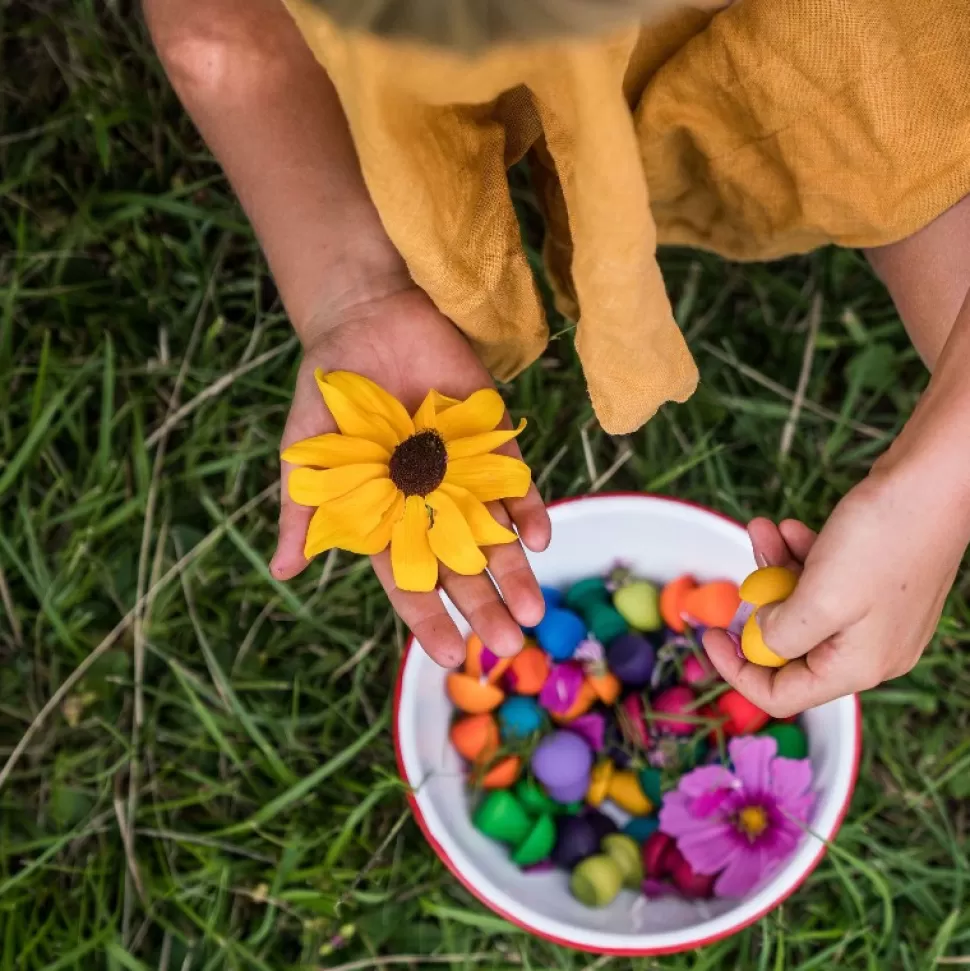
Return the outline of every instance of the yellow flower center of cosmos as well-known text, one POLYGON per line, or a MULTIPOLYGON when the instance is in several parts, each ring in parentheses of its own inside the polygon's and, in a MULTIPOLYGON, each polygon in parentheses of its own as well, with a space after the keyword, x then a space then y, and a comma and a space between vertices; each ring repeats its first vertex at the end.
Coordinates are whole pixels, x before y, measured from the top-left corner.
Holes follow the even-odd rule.
POLYGON ((758 806, 748 806, 740 810, 737 817, 737 824, 740 830, 750 838, 754 838, 762 834, 767 827, 768 821, 764 809, 758 806))
POLYGON ((389 478, 405 497, 415 496, 426 497, 436 490, 444 480, 447 468, 447 455, 445 442, 436 431, 429 430, 418 433, 406 439, 395 448, 389 463, 389 478))

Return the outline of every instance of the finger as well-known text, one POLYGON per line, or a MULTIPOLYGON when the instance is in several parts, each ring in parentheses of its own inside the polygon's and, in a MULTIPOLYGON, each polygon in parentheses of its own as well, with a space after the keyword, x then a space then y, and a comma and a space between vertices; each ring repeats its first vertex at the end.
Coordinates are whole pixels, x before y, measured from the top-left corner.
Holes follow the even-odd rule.
POLYGON ((536 486, 533 483, 525 497, 518 499, 507 499, 504 504, 524 545, 533 552, 541 552, 547 548, 551 539, 551 524, 547 509, 536 486))
POLYGON ((756 561, 759 567, 774 566, 786 566, 791 558, 789 550, 776 524, 767 518, 757 517, 749 523, 747 529, 752 545, 756 561))
MULTIPOLYGON (((281 503, 277 546, 270 562, 271 573, 279 580, 290 580, 307 568, 309 561, 303 554, 309 524, 315 510, 295 503, 289 498, 289 475, 296 466, 281 460, 281 503)), ((316 388, 315 381, 309 368, 303 367, 298 377, 291 407, 283 433, 280 446, 281 452, 298 441, 335 430, 336 426, 316 388)))
POLYGON ((513 618, 488 574, 473 576, 462 576, 442 567, 441 572, 442 587, 482 641, 495 654, 501 657, 512 656, 518 653, 524 644, 524 636, 520 627, 513 618))
POLYGON ((775 718, 788 717, 860 689, 857 677, 844 669, 845 665, 835 646, 830 641, 818 646, 805 657, 791 662, 783 667, 774 669, 752 664, 737 656, 733 642, 721 631, 709 631, 704 635, 703 644, 710 660, 723 679, 755 705, 775 718))
MULTIPOLYGON (((507 499, 504 504, 524 545, 534 552, 541 552, 547 548, 551 539, 551 524, 546 507, 534 482, 525 497, 507 499)), ((513 440, 500 447, 497 452, 524 461, 517 442, 513 440)), ((513 428, 511 417, 507 411, 499 427, 513 428)))
POLYGON ((465 658, 465 643, 454 622, 448 614, 438 592, 420 593, 405 592, 398 589, 394 582, 389 553, 386 551, 372 558, 372 565, 387 594, 393 608, 409 628, 429 657, 441 666, 447 668, 457 668, 465 658))
POLYGON ((798 520, 786 519, 779 524, 779 531, 792 555, 799 561, 804 562, 815 543, 817 539, 817 533, 798 520))
MULTIPOLYGON (((544 598, 522 547, 518 542, 509 544, 489 547, 484 550, 492 578, 499 589, 511 615, 521 627, 535 627, 541 620, 545 612, 544 598)), ((509 528, 511 524, 509 513, 499 502, 490 506, 492 514, 500 524, 509 528)))
POLYGON ((270 569, 273 576, 280 580, 290 580, 305 569, 309 562, 303 553, 307 532, 314 510, 296 503, 288 496, 288 478, 290 463, 281 463, 281 504, 279 522, 277 547, 270 562, 270 569))

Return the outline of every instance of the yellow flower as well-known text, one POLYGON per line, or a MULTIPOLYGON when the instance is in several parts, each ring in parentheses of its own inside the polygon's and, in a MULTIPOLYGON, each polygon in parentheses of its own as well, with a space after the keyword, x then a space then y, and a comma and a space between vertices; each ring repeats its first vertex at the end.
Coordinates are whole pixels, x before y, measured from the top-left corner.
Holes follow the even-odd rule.
POLYGON ((400 590, 419 592, 434 590, 438 575, 438 561, 460 575, 479 575, 487 565, 480 547, 514 542, 516 534, 497 523, 483 503, 527 494, 531 480, 530 469, 520 460, 490 452, 516 437, 525 426, 524 419, 515 430, 496 430, 506 411, 499 393, 485 388, 462 402, 431 391, 413 416, 392 396, 369 379, 349 372, 314 372, 320 392, 340 431, 297 442, 282 452, 282 459, 298 466, 289 476, 289 493, 294 502, 317 508, 310 522, 304 553, 308 559, 334 547, 365 555, 375 555, 390 546, 394 581, 400 590))

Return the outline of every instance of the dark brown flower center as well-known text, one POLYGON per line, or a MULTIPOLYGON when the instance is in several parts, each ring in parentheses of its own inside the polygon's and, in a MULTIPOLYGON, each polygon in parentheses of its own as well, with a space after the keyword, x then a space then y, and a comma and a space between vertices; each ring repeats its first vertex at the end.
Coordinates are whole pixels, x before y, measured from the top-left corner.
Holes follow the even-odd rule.
POLYGON ((389 462, 389 477, 405 496, 427 496, 439 486, 445 477, 447 465, 447 455, 444 441, 437 432, 428 430, 418 433, 405 440, 394 451, 389 462))

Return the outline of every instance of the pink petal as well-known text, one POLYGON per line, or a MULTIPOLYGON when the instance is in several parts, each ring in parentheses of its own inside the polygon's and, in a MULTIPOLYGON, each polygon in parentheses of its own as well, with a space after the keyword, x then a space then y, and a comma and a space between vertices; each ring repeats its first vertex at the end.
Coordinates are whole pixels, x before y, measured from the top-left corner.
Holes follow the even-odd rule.
POLYGON ((728 752, 736 774, 747 791, 754 794, 768 793, 772 791, 771 765, 777 751, 777 741, 769 736, 742 736, 731 740, 728 747, 728 752))
POLYGON ((723 788, 704 793, 693 800, 690 811, 696 816, 702 818, 710 817, 725 808, 725 804, 731 800, 735 793, 730 789, 723 788))
POLYGON ((716 790, 737 788, 737 780, 731 772, 723 766, 715 765, 699 767, 684 775, 679 782, 678 791, 692 797, 697 797, 716 790))
POLYGON ((713 826, 719 825, 719 820, 708 817, 699 817, 692 811, 693 801, 678 790, 666 794, 658 816, 660 831, 672 837, 679 838, 697 832, 709 832, 713 826))
POLYGON ((724 823, 703 831, 697 830, 678 839, 677 846, 695 872, 704 875, 716 874, 732 863, 737 854, 744 852, 744 848, 736 830, 730 824, 724 823))
POLYGON ((812 769, 811 762, 807 759, 798 760, 778 757, 772 761, 770 768, 770 791, 782 805, 795 800, 804 795, 809 789, 812 783, 812 769))
POLYGON ((780 861, 786 858, 797 846, 802 835, 802 830, 795 824, 787 820, 776 820, 766 833, 759 839, 759 846, 769 857, 780 861))
POLYGON ((817 801, 816 793, 811 792, 781 806, 781 810, 798 823, 803 824, 807 824, 817 801))
POLYGON ((734 898, 746 895, 763 877, 765 870, 764 854, 755 846, 743 850, 736 856, 720 875, 715 883, 714 892, 717 896, 734 898))

